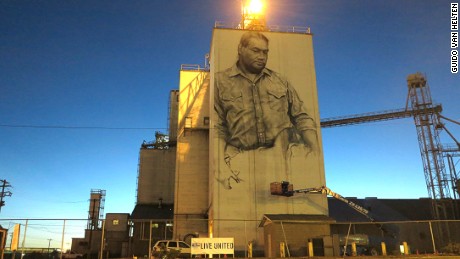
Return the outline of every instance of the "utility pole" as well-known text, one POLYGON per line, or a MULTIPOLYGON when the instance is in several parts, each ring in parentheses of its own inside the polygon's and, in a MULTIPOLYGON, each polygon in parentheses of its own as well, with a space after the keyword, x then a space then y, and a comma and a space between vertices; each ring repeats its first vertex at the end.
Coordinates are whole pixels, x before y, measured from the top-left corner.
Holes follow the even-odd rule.
POLYGON ((0 202, 0 211, 1 213, 1 209, 5 204, 3 198, 7 196, 11 196, 12 194, 12 192, 8 190, 4 190, 10 187, 13 187, 5 180, 0 180, 1 184, 0 202))

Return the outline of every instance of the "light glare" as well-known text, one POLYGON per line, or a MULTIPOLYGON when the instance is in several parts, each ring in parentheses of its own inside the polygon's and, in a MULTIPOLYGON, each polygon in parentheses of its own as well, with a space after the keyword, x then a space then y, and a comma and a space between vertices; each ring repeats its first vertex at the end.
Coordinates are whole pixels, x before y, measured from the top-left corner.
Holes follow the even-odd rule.
POLYGON ((250 0, 246 8, 248 14, 260 14, 262 13, 264 8, 264 4, 263 4, 262 0, 250 0))

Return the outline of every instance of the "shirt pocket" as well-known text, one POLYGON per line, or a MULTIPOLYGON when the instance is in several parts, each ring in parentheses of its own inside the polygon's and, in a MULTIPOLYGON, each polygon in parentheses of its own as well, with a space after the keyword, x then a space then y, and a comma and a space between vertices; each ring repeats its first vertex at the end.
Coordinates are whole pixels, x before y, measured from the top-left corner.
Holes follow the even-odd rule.
POLYGON ((241 90, 230 90, 222 93, 221 98, 221 100, 226 110, 230 112, 236 112, 244 108, 243 102, 243 98, 241 90))
POLYGON ((277 87, 279 88, 271 89, 267 90, 269 102, 269 105, 272 110, 280 112, 287 112, 288 108, 287 95, 287 90, 282 88, 277 87))

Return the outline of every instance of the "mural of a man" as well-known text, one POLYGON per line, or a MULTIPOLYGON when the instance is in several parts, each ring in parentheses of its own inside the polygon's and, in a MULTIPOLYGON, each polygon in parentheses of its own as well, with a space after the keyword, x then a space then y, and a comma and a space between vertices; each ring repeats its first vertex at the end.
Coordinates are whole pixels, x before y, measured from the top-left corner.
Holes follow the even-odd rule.
POLYGON ((238 45, 238 60, 233 66, 215 74, 215 83, 214 108, 218 117, 216 127, 218 136, 226 141, 225 154, 225 159, 228 165, 232 157, 240 151, 262 148, 272 148, 275 142, 281 143, 283 150, 287 151, 291 143, 303 143, 306 154, 319 151, 316 129, 316 124, 312 117, 307 113, 303 103, 296 91, 282 75, 266 67, 269 51, 269 39, 260 32, 251 31, 243 34, 238 45))
POLYGON ((212 72, 210 80, 212 99, 211 104, 214 110, 211 114, 210 149, 210 209, 209 218, 213 219, 212 230, 216 236, 235 236, 236 248, 245 249, 248 240, 253 240, 254 249, 263 249, 264 232, 259 223, 265 214, 327 214, 327 199, 321 195, 312 195, 307 198, 300 196, 289 198, 271 195, 271 188, 278 186, 273 182, 288 181, 299 187, 315 187, 325 185, 317 95, 315 70, 313 54, 312 35, 308 34, 220 29, 213 31, 210 66, 212 72))

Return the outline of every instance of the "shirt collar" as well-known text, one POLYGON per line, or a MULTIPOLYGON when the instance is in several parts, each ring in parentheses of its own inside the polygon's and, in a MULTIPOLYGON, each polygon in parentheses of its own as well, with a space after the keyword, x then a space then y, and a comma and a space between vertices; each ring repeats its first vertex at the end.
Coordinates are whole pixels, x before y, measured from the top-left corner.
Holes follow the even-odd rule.
MULTIPOLYGON (((238 67, 236 62, 231 68, 229 75, 229 77, 233 77, 239 75, 244 76, 244 74, 238 67)), ((269 69, 265 67, 262 71, 262 73, 267 75, 270 76, 272 75, 272 71, 269 69)))

